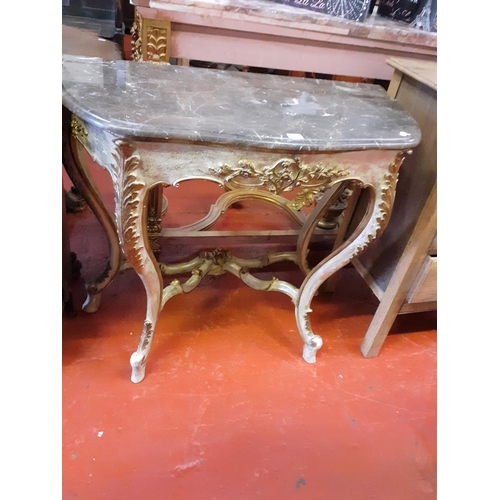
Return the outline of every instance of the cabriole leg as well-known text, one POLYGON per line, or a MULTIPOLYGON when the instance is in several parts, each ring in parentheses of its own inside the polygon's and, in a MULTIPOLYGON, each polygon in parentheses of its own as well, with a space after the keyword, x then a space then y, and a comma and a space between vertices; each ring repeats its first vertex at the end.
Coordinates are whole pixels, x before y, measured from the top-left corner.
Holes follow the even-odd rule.
POLYGON ((335 251, 316 266, 306 277, 299 291, 295 312, 299 333, 304 341, 303 358, 309 363, 314 363, 316 359, 316 353, 323 343, 322 338, 313 333, 310 323, 309 316, 311 312, 311 301, 318 290, 323 283, 357 256, 379 235, 385 226, 392 206, 392 198, 388 201, 387 190, 380 187, 375 188, 369 186, 371 197, 370 203, 366 213, 355 232, 335 251))
POLYGON ((113 154, 112 171, 113 183, 116 195, 116 216, 121 246, 131 267, 135 270, 141 279, 145 288, 147 300, 146 316, 142 333, 137 350, 132 355, 130 360, 132 368, 131 380, 135 383, 142 381, 145 375, 146 360, 150 351, 156 325, 161 306, 163 286, 162 278, 158 264, 153 255, 147 236, 147 218, 148 212, 146 183, 141 178, 141 160, 132 144, 122 140, 115 141, 116 148, 113 154))
POLYGON ((109 257, 105 268, 99 277, 92 281, 86 283, 87 297, 82 307, 85 312, 92 313, 97 311, 100 303, 102 290, 109 285, 120 268, 121 258, 121 253, 115 225, 113 219, 104 204, 98 190, 89 174, 82 154, 81 147, 78 147, 76 140, 79 131, 78 127, 73 127, 71 112, 63 107, 63 117, 62 121, 63 129, 63 150, 62 161, 70 179, 89 205, 103 229, 107 238, 109 247, 109 257))

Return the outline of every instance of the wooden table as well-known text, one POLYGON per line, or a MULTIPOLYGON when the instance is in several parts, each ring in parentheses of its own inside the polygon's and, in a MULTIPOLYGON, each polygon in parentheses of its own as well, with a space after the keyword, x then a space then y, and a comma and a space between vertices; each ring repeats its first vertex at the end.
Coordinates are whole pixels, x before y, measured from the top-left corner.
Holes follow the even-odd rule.
POLYGON ((387 57, 403 57, 419 60, 435 61, 437 57, 437 34, 425 32, 410 28, 405 24, 373 16, 364 22, 349 21, 314 12, 259 0, 130 0, 136 11, 136 20, 132 29, 133 41, 133 52, 135 60, 149 60, 167 63, 171 57, 181 61, 189 59, 293 71, 301 71, 375 79, 390 80, 392 72, 386 63, 387 57))
POLYGON ((389 59, 388 63, 395 71, 387 93, 415 118, 422 131, 422 142, 408 158, 398 183, 398 196, 395 202, 391 219, 385 232, 367 251, 352 262, 381 302, 362 343, 361 350, 365 357, 373 357, 377 355, 397 315, 437 309, 437 208, 436 204, 437 190, 436 177, 437 159, 436 154, 437 138, 436 134, 437 126, 437 64, 430 62, 417 62, 406 59, 389 59))
MULTIPOLYGON (((280 292, 289 296, 294 306, 297 328, 304 343, 303 358, 313 364, 323 341, 312 329, 309 318, 312 299, 322 283, 366 249, 384 230, 392 209, 398 172, 406 151, 418 145, 421 133, 414 120, 386 95, 379 86, 173 66, 66 56, 63 60, 63 98, 64 154, 69 175, 101 222, 110 244, 109 262, 102 274, 87 286, 88 302, 96 310, 102 291, 125 264, 136 271, 144 285, 147 297, 146 317, 138 348, 131 358, 133 383, 142 381, 159 313, 167 301, 175 296, 191 292, 205 276, 229 272, 254 289, 280 292), (160 263, 155 259, 147 234, 148 195, 155 186, 174 186, 193 179, 202 179, 222 185, 226 189, 206 216, 183 229, 194 234, 207 233, 229 206, 245 199, 266 202, 280 209, 301 227, 291 250, 243 260, 222 247, 203 252, 190 261, 181 263, 160 263), (326 214, 346 190, 361 191, 368 204, 361 222, 341 244, 337 246, 331 229, 318 227, 326 214), (86 149, 93 159, 109 171, 115 192, 115 216, 109 213, 86 167, 82 147, 86 149), (257 279, 250 271, 281 261, 293 261, 302 270, 304 277, 300 288, 275 277, 270 280, 257 279), (308 261, 308 247, 315 230, 331 236, 332 252, 315 266, 308 261), (187 274, 184 283, 178 278, 163 286, 164 277, 187 274)), ((169 232, 161 231, 168 244, 169 232)))

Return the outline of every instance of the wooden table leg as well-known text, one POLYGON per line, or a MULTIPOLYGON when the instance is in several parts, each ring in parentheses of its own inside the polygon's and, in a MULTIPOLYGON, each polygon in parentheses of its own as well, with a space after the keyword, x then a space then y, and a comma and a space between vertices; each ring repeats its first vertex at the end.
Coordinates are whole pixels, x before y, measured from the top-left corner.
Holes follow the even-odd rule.
POLYGON ((112 172, 113 184, 115 191, 117 228, 121 246, 128 262, 141 279, 146 290, 147 300, 146 316, 142 333, 137 351, 132 354, 131 359, 132 373, 131 380, 135 383, 142 381, 145 375, 146 360, 150 350, 158 317, 162 304, 163 281, 159 266, 153 254, 148 237, 147 226, 147 208, 148 188, 145 183, 139 180, 141 173, 141 161, 132 144, 118 139, 115 143, 115 150, 113 154, 112 172))
POLYGON ((435 184, 420 216, 416 226, 390 281, 368 330, 361 345, 361 351, 365 358, 371 358, 377 356, 407 296, 409 290, 417 273, 426 257, 426 248, 436 231, 436 204, 437 188, 435 184))
POLYGON ((100 303, 102 290, 110 283, 120 268, 121 260, 121 254, 115 224, 102 199, 86 167, 81 150, 72 134, 71 119, 71 112, 63 107, 63 156, 62 160, 70 179, 82 195, 98 219, 107 237, 109 248, 109 258, 104 270, 95 280, 86 283, 87 297, 82 307, 84 311, 89 313, 98 311, 100 303))
MULTIPOLYGON (((312 311, 311 306, 311 301, 322 284, 329 278, 359 255, 368 247, 369 243, 382 234, 389 220, 393 205, 398 171, 403 159, 403 155, 399 154, 390 166, 388 171, 373 184, 364 185, 363 189, 367 190, 370 196, 369 205, 365 214, 358 226, 345 242, 308 273, 299 290, 295 310, 295 314, 299 333, 304 341, 303 356, 304 360, 310 363, 316 363, 316 353, 323 343, 322 339, 312 331, 309 315, 312 311)), ((307 269, 306 259, 309 236, 317 223, 331 204, 333 198, 338 195, 342 187, 342 183, 334 185, 315 208, 303 230, 303 234, 299 237, 297 253, 299 265, 303 270, 307 269)))

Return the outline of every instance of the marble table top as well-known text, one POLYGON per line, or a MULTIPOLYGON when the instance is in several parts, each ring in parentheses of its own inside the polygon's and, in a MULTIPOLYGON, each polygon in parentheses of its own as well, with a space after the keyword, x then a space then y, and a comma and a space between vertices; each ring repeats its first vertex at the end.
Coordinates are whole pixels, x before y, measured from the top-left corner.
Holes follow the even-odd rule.
POLYGON ((210 25, 210 17, 218 16, 229 19, 261 23, 268 22, 281 26, 299 27, 304 30, 311 30, 357 38, 392 42, 422 47, 437 48, 437 34, 412 28, 406 23, 384 18, 374 14, 370 16, 363 22, 358 22, 304 9, 277 3, 267 0, 129 0, 132 5, 154 9, 158 11, 176 11, 190 13, 197 13, 207 16, 207 25, 210 25))
POLYGON ((269 149, 284 149, 292 151, 339 151, 373 149, 409 149, 419 144, 421 136, 417 123, 395 101, 391 101, 382 87, 370 84, 363 84, 186 67, 127 61, 105 61, 101 59, 63 55, 62 82, 63 105, 85 121, 105 129, 116 136, 170 140, 184 140, 269 149))

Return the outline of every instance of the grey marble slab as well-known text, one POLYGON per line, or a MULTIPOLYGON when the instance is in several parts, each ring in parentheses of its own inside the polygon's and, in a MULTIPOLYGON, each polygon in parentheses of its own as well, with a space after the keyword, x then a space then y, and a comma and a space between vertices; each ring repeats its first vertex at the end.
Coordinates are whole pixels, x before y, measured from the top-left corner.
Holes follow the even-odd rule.
POLYGON ((238 72, 164 65, 127 61, 106 61, 96 58, 63 56, 62 81, 63 104, 84 120, 107 130, 116 136, 209 142, 236 146, 297 151, 338 151, 372 149, 406 149, 416 146, 420 140, 420 131, 414 119, 388 98, 382 87, 369 84, 358 84, 238 72))

